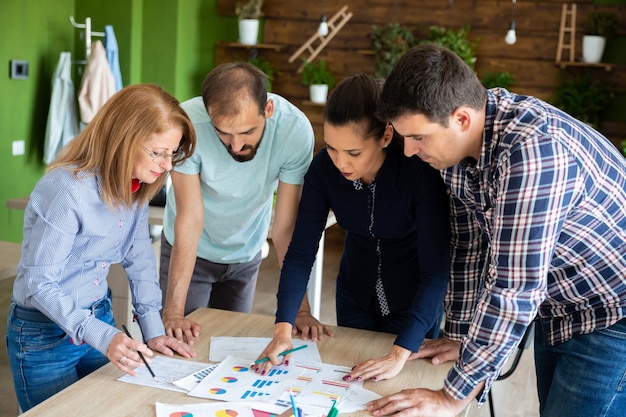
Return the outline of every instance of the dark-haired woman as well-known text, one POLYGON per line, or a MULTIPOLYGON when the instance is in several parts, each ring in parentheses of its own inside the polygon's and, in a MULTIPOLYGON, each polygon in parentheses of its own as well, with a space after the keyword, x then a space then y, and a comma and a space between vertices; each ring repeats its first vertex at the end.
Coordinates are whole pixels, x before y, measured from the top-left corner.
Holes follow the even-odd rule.
POLYGON ((316 340, 331 332, 300 307, 329 210, 333 210, 339 224, 346 232, 344 249, 337 279, 336 304, 338 325, 392 333, 398 335, 388 355, 368 360, 355 366, 345 380, 388 379, 398 374, 413 352, 417 351, 431 328, 436 332, 449 277, 449 206, 446 190, 438 172, 416 157, 408 158, 403 155, 402 138, 396 135, 391 125, 376 118, 375 113, 381 85, 368 74, 356 74, 343 80, 332 93, 324 112, 324 139, 327 147, 316 155, 306 175, 295 230, 281 271, 274 338, 259 357, 269 356, 270 360, 256 368, 257 372, 263 372, 280 363, 278 353, 291 348, 291 338, 294 327, 316 340))

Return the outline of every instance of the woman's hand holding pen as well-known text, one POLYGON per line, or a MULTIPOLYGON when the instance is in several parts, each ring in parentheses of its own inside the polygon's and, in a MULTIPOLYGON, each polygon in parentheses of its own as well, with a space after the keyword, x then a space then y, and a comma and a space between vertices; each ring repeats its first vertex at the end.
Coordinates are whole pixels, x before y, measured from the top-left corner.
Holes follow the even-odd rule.
POLYGON ((146 360, 153 355, 153 351, 149 349, 147 345, 129 337, 122 332, 118 332, 113 338, 107 349, 106 356, 117 368, 126 373, 135 376, 134 370, 140 366, 145 365, 137 352, 142 352, 146 360))
POLYGON ((411 354, 411 351, 396 345, 394 345, 390 353, 383 357, 373 358, 359 364, 352 368, 351 372, 343 378, 346 381, 363 381, 369 379, 379 381, 389 379, 397 375, 401 370, 411 354))
POLYGON ((279 365, 283 363, 288 366, 291 355, 279 356, 280 353, 290 349, 293 347, 291 339, 292 325, 286 322, 278 322, 275 326, 273 339, 270 342, 256 359, 269 358, 269 360, 263 362, 252 366, 254 371, 263 375, 269 371, 272 366, 279 365))

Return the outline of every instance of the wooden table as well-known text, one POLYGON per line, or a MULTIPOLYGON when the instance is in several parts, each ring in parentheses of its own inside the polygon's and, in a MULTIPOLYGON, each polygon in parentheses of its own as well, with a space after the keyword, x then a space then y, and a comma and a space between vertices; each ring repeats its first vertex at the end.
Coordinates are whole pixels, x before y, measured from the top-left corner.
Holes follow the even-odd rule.
MULTIPOLYGON (((109 363, 97 371, 79 381, 25 413, 23 417, 42 416, 82 416, 119 417, 123 416, 142 417, 155 417, 155 401, 176 404, 211 402, 211 400, 192 397, 181 393, 119 382, 115 380, 123 375, 114 365, 109 363)), ((196 341, 197 361, 208 362, 210 336, 261 337, 272 337, 274 317, 240 313, 213 309, 199 309, 188 316, 202 325, 202 334, 196 341)), ((323 362, 339 365, 351 366, 363 360, 388 353, 395 338, 395 335, 334 326, 335 336, 317 343, 323 362)), ((407 363, 401 373, 393 379, 379 382, 366 381, 363 386, 382 395, 394 393, 406 388, 414 387, 441 388, 450 365, 435 366, 424 360, 416 360, 407 363)), ((361 411, 351 414, 360 417, 371 416, 366 411, 361 411)))
POLYGON ((16 276, 17 268, 21 255, 21 243, 0 241, 0 280, 12 278, 16 276))

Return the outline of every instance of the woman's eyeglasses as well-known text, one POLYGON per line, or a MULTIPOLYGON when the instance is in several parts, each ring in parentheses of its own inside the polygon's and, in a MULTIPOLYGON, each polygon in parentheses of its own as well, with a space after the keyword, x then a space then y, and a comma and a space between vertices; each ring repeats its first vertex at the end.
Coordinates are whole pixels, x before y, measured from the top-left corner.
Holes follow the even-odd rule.
POLYGON ((179 149, 175 150, 172 154, 169 154, 162 152, 157 153, 150 150, 145 147, 142 147, 145 151, 152 160, 153 162, 158 163, 162 162, 167 159, 169 159, 173 162, 178 161, 182 155, 182 153, 179 149))

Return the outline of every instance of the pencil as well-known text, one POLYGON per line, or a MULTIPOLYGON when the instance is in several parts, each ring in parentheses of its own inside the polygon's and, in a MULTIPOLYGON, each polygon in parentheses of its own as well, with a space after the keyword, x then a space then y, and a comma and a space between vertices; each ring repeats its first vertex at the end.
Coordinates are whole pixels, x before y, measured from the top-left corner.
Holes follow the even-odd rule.
MULTIPOLYGON (((309 346, 305 344, 295 348, 284 351, 278 354, 278 356, 284 356, 294 352, 305 348, 309 346)), ((269 361, 269 357, 265 357, 263 358, 258 359, 250 364, 252 365, 250 366, 255 365, 268 361, 269 361)))
MULTIPOLYGON (((145 358, 142 353, 143 352, 137 351, 138 354, 152 376, 155 381, 158 382, 158 379, 145 358)), ((131 338, 132 340, 132 337, 126 326, 122 323, 122 328, 127 336, 131 338)))

